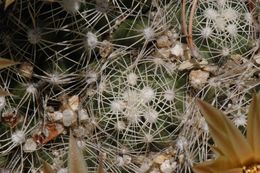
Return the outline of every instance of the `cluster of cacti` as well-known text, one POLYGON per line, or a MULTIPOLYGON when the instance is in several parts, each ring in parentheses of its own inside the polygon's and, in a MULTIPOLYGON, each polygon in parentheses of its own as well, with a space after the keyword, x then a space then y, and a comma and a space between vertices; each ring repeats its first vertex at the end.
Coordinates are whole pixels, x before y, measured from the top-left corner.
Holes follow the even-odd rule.
POLYGON ((194 102, 195 98, 201 98, 223 110, 229 115, 234 124, 244 132, 246 131, 246 110, 251 99, 251 93, 259 91, 260 84, 259 21, 259 2, 252 0, 245 1, 223 0, 180 1, 174 0, 88 0, 0 0, 0 172, 16 173, 29 172, 35 173, 42 172, 47 173, 56 172, 60 173, 75 172, 71 158, 67 159, 68 153, 78 152, 67 148, 73 135, 84 156, 78 162, 85 161, 88 172, 126 173, 130 172, 151 173, 191 173, 193 164, 214 157, 211 146, 213 143, 209 135, 209 128, 194 102))

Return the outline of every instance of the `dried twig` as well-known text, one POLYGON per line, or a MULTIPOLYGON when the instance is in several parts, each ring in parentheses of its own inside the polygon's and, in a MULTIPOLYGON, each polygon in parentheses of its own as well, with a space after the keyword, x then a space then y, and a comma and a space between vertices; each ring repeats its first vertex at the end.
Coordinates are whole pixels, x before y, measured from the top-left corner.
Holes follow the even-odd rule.
POLYGON ((189 19, 189 23, 188 34, 188 39, 187 37, 188 41, 188 45, 191 51, 192 54, 194 51, 194 45, 192 35, 192 28, 194 15, 197 7, 198 1, 199 0, 194 0, 193 3, 189 19))
MULTIPOLYGON (((181 15, 182 19, 182 31, 183 33, 186 37, 187 39, 188 35, 187 29, 186 16, 186 7, 185 9, 186 4, 186 0, 182 0, 182 6, 181 11, 182 11, 181 15)), ((188 40, 187 41, 188 43, 188 40)))

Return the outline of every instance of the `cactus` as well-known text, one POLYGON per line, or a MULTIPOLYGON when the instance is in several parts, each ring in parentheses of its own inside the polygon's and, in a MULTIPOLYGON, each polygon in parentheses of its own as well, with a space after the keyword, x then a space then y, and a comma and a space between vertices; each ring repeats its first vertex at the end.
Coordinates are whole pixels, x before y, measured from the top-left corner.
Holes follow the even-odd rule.
POLYGON ((180 76, 176 71, 170 62, 166 62, 158 58, 148 58, 140 61, 136 64, 132 61, 131 55, 125 55, 124 57, 120 57, 111 62, 105 63, 103 67, 103 70, 100 75, 100 81, 95 94, 89 98, 88 104, 98 118, 97 119, 99 125, 102 130, 101 133, 104 133, 108 141, 116 139, 116 142, 119 142, 128 147, 138 151, 144 151, 153 148, 156 150, 166 145, 173 138, 178 128, 178 123, 180 120, 180 116, 184 108, 183 102, 185 97, 185 80, 184 76, 180 76), (109 139, 113 137, 114 139, 109 139))
MULTIPOLYGON (((198 49, 199 53, 204 57, 216 61, 224 57, 229 57, 233 54, 247 54, 251 52, 255 46, 255 36, 254 14, 255 16, 254 10, 248 10, 246 1, 239 1, 239 2, 231 0, 226 0, 224 1, 200 1, 197 6, 196 13, 194 14, 194 18, 192 28, 193 28, 192 32, 194 43, 198 49)), ((191 11, 191 4, 186 11, 191 11)))
POLYGON ((259 8, 258 1, 210 0, 178 1, 162 0, 88 0, 0 0, 0 172, 38 172, 45 171, 66 172, 73 159, 67 159, 70 151, 68 134, 75 137, 76 142, 83 154, 82 164, 87 163, 87 172, 144 173, 183 173, 192 173, 192 167, 194 163, 213 158, 213 152, 209 146, 213 144, 206 121, 200 114, 193 97, 199 97, 227 113, 232 122, 244 133, 246 132, 246 119, 245 112, 251 99, 251 93, 259 90, 259 8))

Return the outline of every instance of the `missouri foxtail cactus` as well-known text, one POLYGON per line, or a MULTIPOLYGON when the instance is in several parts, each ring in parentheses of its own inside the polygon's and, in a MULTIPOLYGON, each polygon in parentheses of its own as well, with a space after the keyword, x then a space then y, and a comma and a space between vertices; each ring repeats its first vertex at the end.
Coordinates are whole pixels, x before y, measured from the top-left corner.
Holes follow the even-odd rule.
POLYGON ((200 97, 228 113, 235 125, 244 131, 246 130, 246 118, 243 114, 250 99, 249 95, 252 90, 259 90, 259 19, 256 1, 212 0, 182 0, 111 0, 0 0, 0 172, 28 172, 35 173, 43 171, 42 160, 52 165, 46 169, 61 173, 68 171, 72 161, 67 159, 69 148, 69 134, 75 136, 76 142, 83 154, 80 162, 88 164, 87 172, 95 173, 102 167, 104 172, 123 173, 133 172, 148 173, 192 173, 192 164, 214 157, 210 147, 212 143, 209 134, 210 128, 195 106, 194 97, 200 97))
POLYGON ((185 106, 183 102, 185 98, 185 77, 178 74, 171 62, 166 62, 162 59, 149 57, 136 63, 136 65, 131 55, 124 55, 124 57, 121 56, 113 61, 104 64, 96 91, 92 97, 91 95, 87 104, 97 116, 97 120, 100 127, 101 131, 108 142, 118 142, 132 149, 140 152, 147 151, 149 148, 157 150, 169 144, 170 140, 174 138, 178 129, 178 125, 180 118, 185 106))

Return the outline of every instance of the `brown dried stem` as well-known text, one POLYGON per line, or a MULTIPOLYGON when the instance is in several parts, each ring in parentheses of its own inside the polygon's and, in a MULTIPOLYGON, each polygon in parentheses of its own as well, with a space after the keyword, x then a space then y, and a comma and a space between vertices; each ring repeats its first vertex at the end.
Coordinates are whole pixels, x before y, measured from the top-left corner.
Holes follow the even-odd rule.
POLYGON ((198 2, 198 0, 194 0, 193 2, 191 11, 189 19, 189 23, 188 34, 188 39, 187 37, 188 41, 188 45, 192 53, 194 52, 194 45, 192 35, 192 30, 193 20, 197 6, 198 2))
MULTIPOLYGON (((186 36, 186 40, 188 35, 187 29, 186 16, 186 7, 185 9, 186 4, 186 0, 182 0, 182 6, 181 10, 182 14, 181 12, 182 17, 181 15, 182 19, 182 30, 183 34, 186 36)), ((188 43, 188 40, 187 41, 188 43)))

